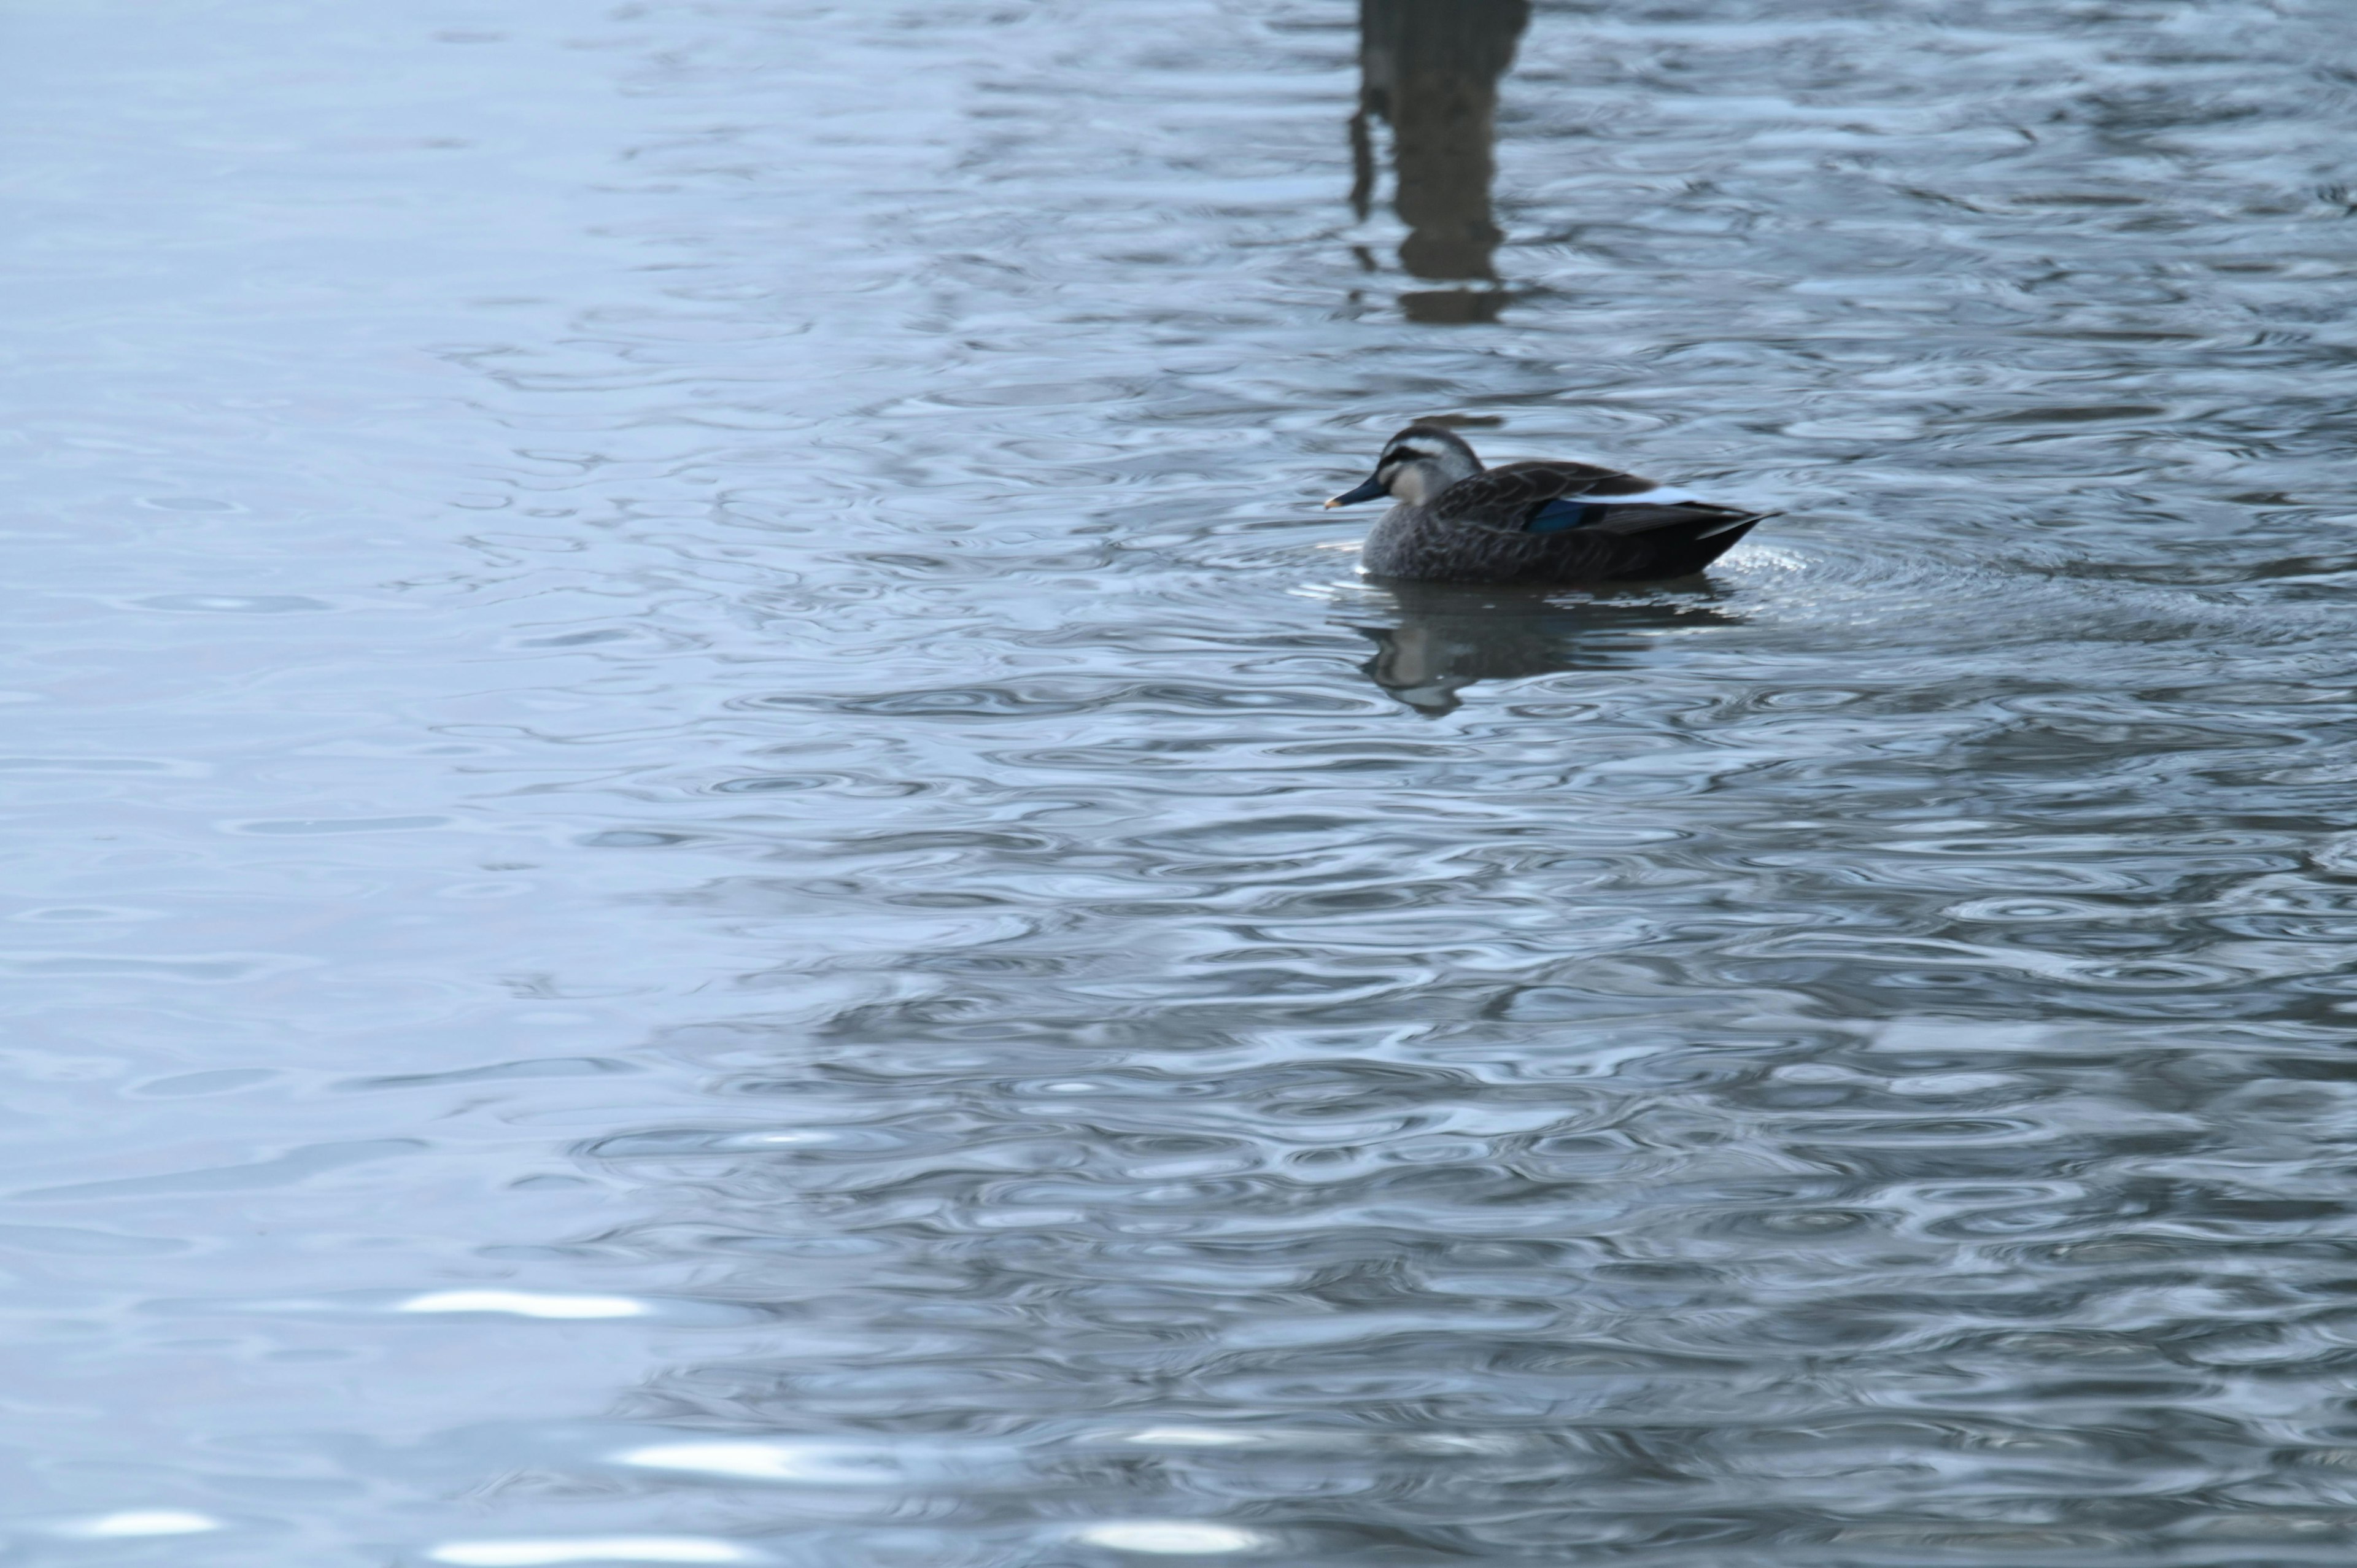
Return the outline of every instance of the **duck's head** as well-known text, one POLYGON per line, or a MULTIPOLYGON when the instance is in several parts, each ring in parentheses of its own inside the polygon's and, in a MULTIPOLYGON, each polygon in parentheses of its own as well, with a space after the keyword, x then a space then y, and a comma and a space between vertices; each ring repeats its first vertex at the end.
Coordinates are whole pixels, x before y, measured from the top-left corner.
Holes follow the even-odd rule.
POLYGON ((1411 504, 1424 503, 1458 481, 1482 472, 1482 465, 1468 444, 1447 428, 1431 424, 1414 424, 1399 432, 1386 444, 1370 479, 1325 503, 1329 509, 1372 499, 1386 495, 1411 504))

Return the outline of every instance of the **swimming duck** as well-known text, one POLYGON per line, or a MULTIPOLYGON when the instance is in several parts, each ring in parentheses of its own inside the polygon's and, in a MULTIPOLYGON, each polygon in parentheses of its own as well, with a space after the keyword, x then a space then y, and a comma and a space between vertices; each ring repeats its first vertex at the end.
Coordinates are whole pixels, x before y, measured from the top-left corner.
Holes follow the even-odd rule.
POLYGON ((1574 462, 1519 462, 1486 469, 1467 442, 1443 426, 1418 423, 1401 431, 1386 444, 1370 479, 1325 503, 1330 509, 1389 495, 1396 503, 1381 518, 1362 546, 1362 565, 1372 575, 1421 581, 1492 584, 1621 582, 1684 576, 1698 572, 1733 545, 1765 515, 1714 505, 1638 476, 1574 462))

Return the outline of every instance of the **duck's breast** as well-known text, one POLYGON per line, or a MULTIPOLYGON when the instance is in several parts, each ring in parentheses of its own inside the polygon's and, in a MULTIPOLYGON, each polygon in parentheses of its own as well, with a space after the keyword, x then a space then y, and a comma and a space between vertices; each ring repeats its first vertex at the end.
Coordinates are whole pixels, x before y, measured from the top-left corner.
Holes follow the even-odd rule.
POLYGON ((1364 540, 1361 552, 1361 568, 1374 575, 1406 576, 1415 575, 1412 565, 1420 532, 1429 531, 1431 521, 1422 508, 1402 500, 1384 512, 1364 540))
POLYGON ((1427 507, 1401 503, 1383 515, 1362 545, 1361 567, 1372 575, 1430 581, 1507 582, 1549 574, 1554 557, 1586 553, 1557 539, 1442 521, 1427 507))

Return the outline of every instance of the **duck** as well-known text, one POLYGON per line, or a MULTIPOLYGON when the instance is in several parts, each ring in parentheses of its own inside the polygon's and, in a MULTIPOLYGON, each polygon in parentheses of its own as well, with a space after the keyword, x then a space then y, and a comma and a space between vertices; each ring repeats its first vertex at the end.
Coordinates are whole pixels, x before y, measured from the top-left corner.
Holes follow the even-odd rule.
POLYGON ((1384 446, 1368 480, 1324 503, 1329 510, 1389 496, 1394 503, 1372 530, 1362 548, 1361 567, 1372 576, 1413 581, 1489 585, 1618 583, 1674 578, 1700 573, 1769 514, 1720 506, 1639 476, 1575 461, 1524 461, 1486 467, 1466 441, 1444 425, 1418 422, 1396 433, 1384 446))

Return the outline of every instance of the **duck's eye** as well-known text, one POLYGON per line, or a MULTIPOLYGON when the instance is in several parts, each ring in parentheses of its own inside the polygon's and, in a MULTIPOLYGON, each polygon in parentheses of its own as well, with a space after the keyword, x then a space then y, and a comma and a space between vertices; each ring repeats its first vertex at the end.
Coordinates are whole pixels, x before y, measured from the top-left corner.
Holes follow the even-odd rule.
POLYGON ((1426 460, 1433 455, 1411 448, 1395 448, 1383 460, 1388 463, 1426 460))

